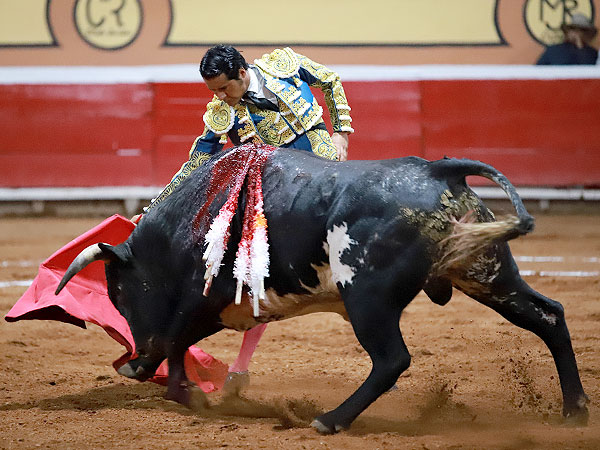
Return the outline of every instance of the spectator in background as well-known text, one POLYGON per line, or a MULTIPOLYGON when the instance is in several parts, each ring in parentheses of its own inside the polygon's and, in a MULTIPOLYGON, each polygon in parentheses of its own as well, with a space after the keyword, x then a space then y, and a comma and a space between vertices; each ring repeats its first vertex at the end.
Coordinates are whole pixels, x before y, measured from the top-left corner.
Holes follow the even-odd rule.
POLYGON ((570 23, 563 23, 562 28, 564 35, 564 41, 559 44, 547 47, 536 63, 538 65, 595 65, 598 57, 598 51, 589 44, 597 34, 597 30, 592 21, 582 14, 577 13, 572 15, 570 23))

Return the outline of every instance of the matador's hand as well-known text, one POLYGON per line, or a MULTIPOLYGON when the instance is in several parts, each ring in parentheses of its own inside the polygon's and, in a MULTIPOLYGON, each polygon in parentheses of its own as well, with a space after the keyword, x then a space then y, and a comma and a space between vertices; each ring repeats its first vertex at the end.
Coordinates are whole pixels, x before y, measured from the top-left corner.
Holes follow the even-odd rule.
POLYGON ((347 159, 348 144, 349 138, 348 139, 349 133, 343 132, 334 132, 332 135, 332 141, 337 151, 337 155, 338 161, 346 161, 347 159))

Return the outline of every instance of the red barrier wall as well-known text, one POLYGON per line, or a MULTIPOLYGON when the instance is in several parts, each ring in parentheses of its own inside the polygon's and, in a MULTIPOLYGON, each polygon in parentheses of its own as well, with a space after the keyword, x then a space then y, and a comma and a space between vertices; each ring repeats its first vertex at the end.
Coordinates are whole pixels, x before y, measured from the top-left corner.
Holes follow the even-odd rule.
POLYGON ((153 120, 153 92, 149 85, 129 85, 0 85, 0 162, 1 172, 0 185, 6 187, 140 185, 150 184, 152 180, 154 131, 153 120))
POLYGON ((484 80, 480 81, 421 81, 423 125, 423 156, 428 159, 438 159, 445 155, 483 160, 504 172, 514 184, 538 186, 600 185, 600 80, 484 80))
MULTIPOLYGON (((380 159, 411 155, 432 159, 448 156, 473 158, 492 164, 502 171, 517 185, 540 186, 600 186, 600 79, 579 80, 485 80, 344 82, 346 93, 352 107, 353 125, 356 132, 350 139, 350 159, 380 159)), ((142 83, 138 84, 84 85, 0 85, 0 187, 164 185, 186 159, 193 140, 203 129, 202 115, 212 95, 202 83, 142 83)))

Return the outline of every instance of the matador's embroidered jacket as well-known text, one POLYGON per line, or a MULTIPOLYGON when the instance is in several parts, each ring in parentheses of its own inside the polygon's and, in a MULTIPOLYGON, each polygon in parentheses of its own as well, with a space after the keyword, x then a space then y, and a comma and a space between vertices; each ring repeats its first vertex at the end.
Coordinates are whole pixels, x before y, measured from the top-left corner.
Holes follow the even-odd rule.
POLYGON ((234 145, 252 142, 265 143, 279 147, 293 147, 311 150, 320 155, 332 159, 336 158, 335 148, 331 143, 322 118, 323 110, 310 90, 311 86, 321 89, 324 93, 326 105, 330 113, 332 127, 334 132, 352 132, 350 110, 339 76, 331 70, 288 48, 275 50, 254 61, 256 67, 264 78, 264 87, 275 95, 279 111, 262 109, 250 103, 241 102, 233 107, 215 97, 207 106, 207 110, 203 117, 205 124, 204 133, 196 139, 189 153, 189 159, 175 175, 171 181, 149 207, 154 206, 173 191, 185 177, 215 153, 221 150, 229 137, 234 145), (320 145, 319 141, 324 138, 330 145, 320 145))

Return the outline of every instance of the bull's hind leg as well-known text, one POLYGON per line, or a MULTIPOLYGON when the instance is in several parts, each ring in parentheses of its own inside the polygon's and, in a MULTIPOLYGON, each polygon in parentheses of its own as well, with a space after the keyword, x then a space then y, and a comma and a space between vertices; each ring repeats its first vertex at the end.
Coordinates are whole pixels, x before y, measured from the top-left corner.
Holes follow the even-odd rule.
POLYGON ((558 373, 563 396, 563 416, 575 424, 586 424, 588 417, 587 403, 588 399, 583 390, 571 341, 564 314, 564 310, 561 304, 542 295, 531 288, 519 276, 517 267, 506 244, 497 246, 500 263, 498 274, 488 283, 482 282, 479 289, 473 289, 473 279, 460 289, 468 295, 495 310, 512 323, 537 335, 545 342, 553 356, 558 373))
POLYGON ((553 356, 558 373, 563 396, 563 416, 575 423, 587 424, 588 412, 586 405, 588 401, 582 386, 572 345, 564 314, 563 308, 561 304, 546 297, 533 290, 524 281, 520 280, 516 285, 516 289, 507 294, 505 302, 499 303, 492 303, 490 306, 515 325, 533 332, 545 342, 553 356))

